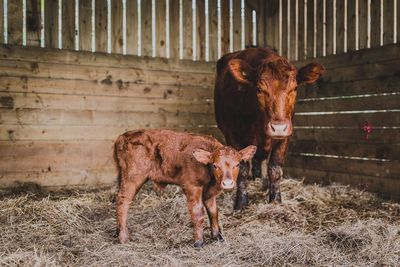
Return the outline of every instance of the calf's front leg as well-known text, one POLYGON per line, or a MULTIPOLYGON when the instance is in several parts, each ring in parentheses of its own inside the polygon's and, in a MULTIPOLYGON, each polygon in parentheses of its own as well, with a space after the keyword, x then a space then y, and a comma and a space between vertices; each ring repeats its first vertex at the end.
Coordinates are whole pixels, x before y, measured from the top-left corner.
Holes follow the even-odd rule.
POLYGON ((204 243, 203 237, 204 213, 204 208, 202 198, 202 188, 198 187, 194 187, 190 188, 185 188, 185 192, 187 199, 188 208, 190 213, 192 222, 194 229, 194 241, 195 239, 194 247, 199 248, 203 247, 204 243))
POLYGON ((211 234, 212 238, 222 242, 224 241, 219 224, 218 216, 218 212, 216 200, 216 196, 214 196, 210 198, 204 201, 204 202, 209 219, 210 223, 211 230, 211 234))

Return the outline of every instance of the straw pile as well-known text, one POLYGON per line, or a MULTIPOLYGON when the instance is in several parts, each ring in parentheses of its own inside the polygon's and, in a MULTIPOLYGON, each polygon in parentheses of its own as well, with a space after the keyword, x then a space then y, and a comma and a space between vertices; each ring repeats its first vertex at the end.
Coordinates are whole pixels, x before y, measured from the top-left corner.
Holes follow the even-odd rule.
POLYGON ((224 266, 276 266, 287 265, 300 266, 345 265, 360 266, 383 265, 398 266, 400 262, 400 205, 384 201, 370 194, 343 186, 335 185, 324 187, 313 185, 305 185, 300 181, 289 179, 283 181, 282 188, 284 203, 280 205, 270 205, 265 202, 265 192, 260 192, 261 180, 252 181, 250 185, 250 196, 251 206, 244 212, 232 214, 232 193, 219 196, 220 219, 226 241, 222 243, 211 242, 207 227, 206 246, 201 250, 192 249, 192 229, 186 207, 185 199, 178 187, 169 187, 162 192, 154 192, 151 185, 146 185, 136 198, 130 211, 129 225, 133 241, 125 245, 118 244, 115 232, 116 224, 114 216, 115 190, 104 190, 95 192, 81 191, 50 193, 36 187, 1 192, 0 203, 0 265, 11 266, 57 266, 61 265, 76 266, 196 266, 201 265, 224 266))

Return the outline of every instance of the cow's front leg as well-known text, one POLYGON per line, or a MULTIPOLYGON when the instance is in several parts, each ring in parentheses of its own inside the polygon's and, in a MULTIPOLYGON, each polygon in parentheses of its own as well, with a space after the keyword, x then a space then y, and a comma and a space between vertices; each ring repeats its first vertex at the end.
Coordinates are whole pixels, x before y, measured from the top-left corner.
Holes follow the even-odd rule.
POLYGON ((202 200, 202 188, 198 187, 193 187, 189 188, 185 188, 185 192, 187 199, 188 207, 191 217, 192 222, 194 229, 194 241, 195 239, 194 247, 199 248, 203 247, 204 243, 203 236, 204 214, 204 208, 202 200))
POLYGON ((247 180, 249 176, 250 167, 248 162, 241 162, 240 165, 240 169, 237 182, 237 193, 234 206, 234 210, 240 210, 247 206, 248 206, 247 182, 247 180))
POLYGON ((282 141, 274 145, 270 158, 268 166, 269 190, 269 202, 275 202, 280 203, 282 202, 280 188, 280 182, 283 176, 283 172, 282 167, 284 163, 286 153, 289 142, 289 138, 287 138, 282 141))
POLYGON ((211 229, 211 234, 212 238, 221 242, 225 241, 224 240, 223 236, 222 236, 218 218, 218 212, 216 200, 216 196, 214 196, 204 201, 204 203, 209 218, 211 229))

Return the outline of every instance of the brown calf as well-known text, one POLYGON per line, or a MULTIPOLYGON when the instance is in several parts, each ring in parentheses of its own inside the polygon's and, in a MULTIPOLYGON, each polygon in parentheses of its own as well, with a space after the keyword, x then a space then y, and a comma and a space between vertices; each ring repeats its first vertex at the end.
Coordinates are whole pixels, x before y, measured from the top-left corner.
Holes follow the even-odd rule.
POLYGON ((218 213, 216 203, 216 197, 224 190, 231 190, 235 189, 239 169, 238 165, 242 161, 247 161, 251 159, 256 151, 256 146, 249 146, 239 151, 223 145, 215 139, 211 137, 185 133, 179 133, 167 130, 137 130, 127 132, 119 136, 115 144, 115 158, 119 170, 120 184, 117 202, 117 219, 120 243, 126 243, 129 239, 127 224, 127 215, 129 207, 135 195, 144 183, 149 179, 162 188, 169 184, 174 184, 182 187, 187 199, 188 207, 195 230, 194 233, 195 247, 200 247, 204 244, 203 239, 204 208, 205 206, 210 222, 213 239, 223 240, 218 221, 218 213))

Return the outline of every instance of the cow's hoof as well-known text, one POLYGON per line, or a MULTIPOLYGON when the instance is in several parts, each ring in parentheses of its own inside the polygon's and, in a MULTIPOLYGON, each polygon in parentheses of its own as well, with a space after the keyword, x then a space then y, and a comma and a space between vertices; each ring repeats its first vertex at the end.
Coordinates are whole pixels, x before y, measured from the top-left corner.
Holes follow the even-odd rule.
POLYGON ((212 238, 217 241, 222 242, 226 241, 225 240, 221 233, 219 233, 215 235, 214 234, 212 238))
POLYGON ((197 240, 199 241, 195 241, 194 245, 193 245, 195 249, 201 249, 204 245, 204 241, 202 240, 197 240))
POLYGON ((269 199, 268 203, 269 202, 271 204, 281 204, 282 202, 281 196, 280 193, 279 194, 270 196, 269 199))
POLYGON ((248 206, 248 198, 247 194, 241 196, 240 197, 238 196, 235 202, 234 209, 235 211, 239 211, 242 210, 248 206))

